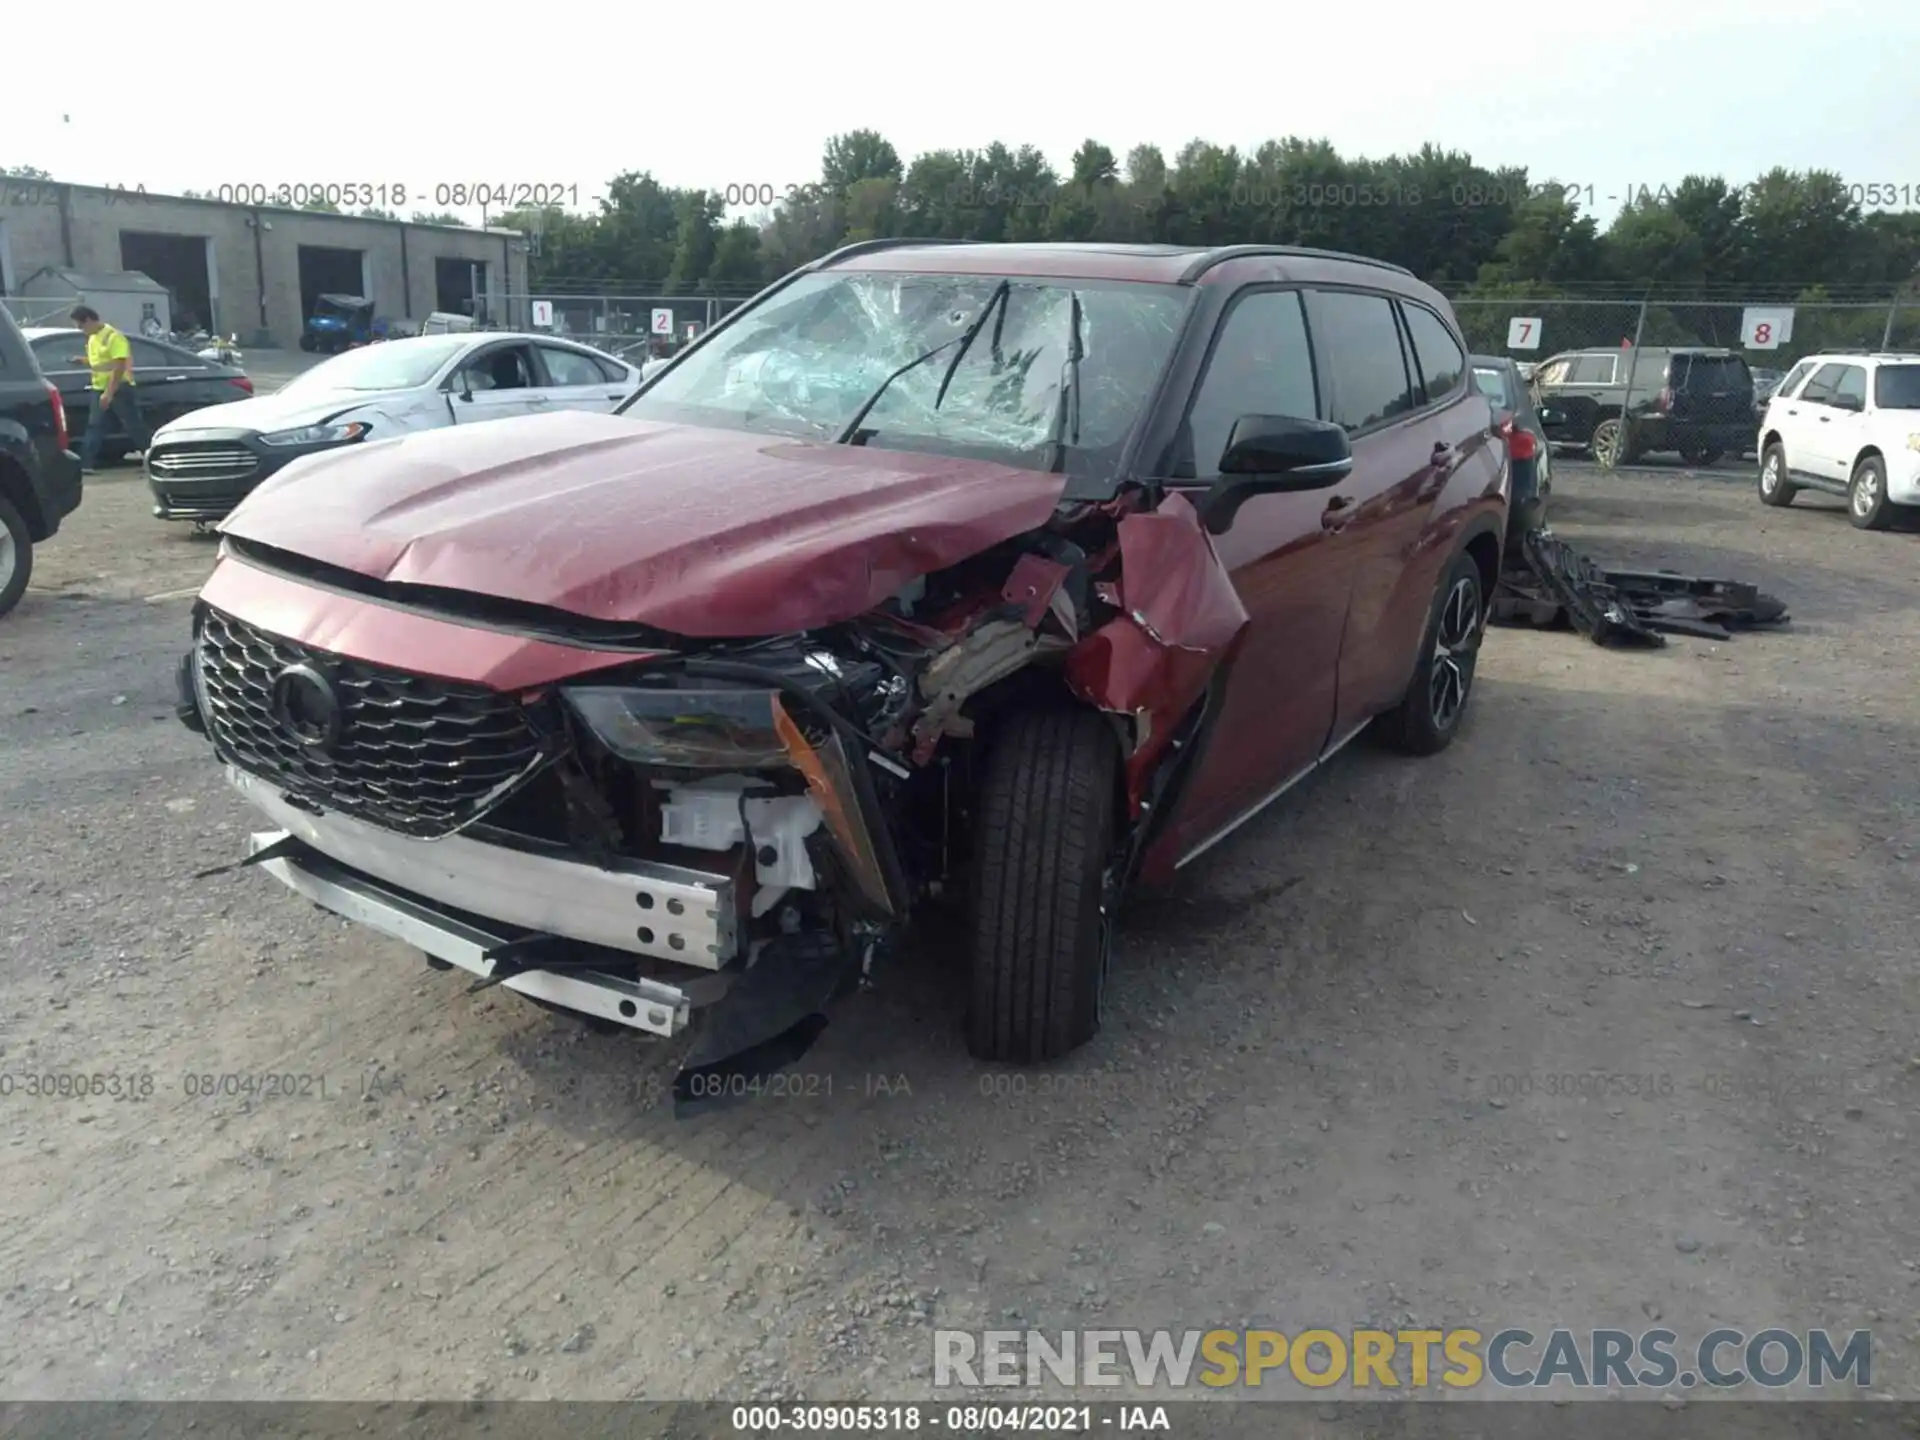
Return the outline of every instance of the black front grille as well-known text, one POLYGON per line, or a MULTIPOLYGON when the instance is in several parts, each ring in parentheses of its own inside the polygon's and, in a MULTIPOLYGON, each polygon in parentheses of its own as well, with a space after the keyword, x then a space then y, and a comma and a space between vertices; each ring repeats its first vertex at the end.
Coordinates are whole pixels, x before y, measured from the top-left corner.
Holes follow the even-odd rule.
POLYGON ((291 642, 215 610, 207 610, 199 643, 200 676, 206 693, 210 733, 223 760, 322 809, 346 814, 422 839, 444 836, 471 822, 537 769, 547 755, 541 734, 525 711, 511 698, 491 690, 377 667, 291 642), (341 723, 330 746, 305 745, 276 710, 277 678, 293 666, 306 666, 332 684, 341 723))

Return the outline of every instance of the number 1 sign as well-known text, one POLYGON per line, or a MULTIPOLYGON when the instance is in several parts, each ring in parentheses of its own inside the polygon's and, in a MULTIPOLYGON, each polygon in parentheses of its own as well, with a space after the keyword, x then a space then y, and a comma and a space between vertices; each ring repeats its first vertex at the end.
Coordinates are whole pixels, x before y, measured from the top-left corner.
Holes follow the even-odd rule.
POLYGON ((1540 344, 1541 320, 1536 317, 1515 317, 1510 319, 1507 340, 1507 349, 1536 350, 1540 344))
POLYGON ((1774 350, 1791 339, 1793 312, 1792 308, 1748 308, 1743 311, 1742 343, 1745 348, 1761 350, 1774 350))

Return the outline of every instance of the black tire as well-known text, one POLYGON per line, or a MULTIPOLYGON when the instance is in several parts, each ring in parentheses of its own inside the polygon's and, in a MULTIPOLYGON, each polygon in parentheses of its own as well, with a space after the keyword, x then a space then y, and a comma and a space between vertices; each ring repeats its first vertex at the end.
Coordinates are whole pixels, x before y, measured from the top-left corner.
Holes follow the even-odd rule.
POLYGON ((25 520, 10 500, 0 494, 0 617, 15 607, 24 593, 31 576, 33 565, 33 546, 25 520))
POLYGON ((1800 488, 1789 480, 1784 449, 1776 442, 1768 444, 1762 454, 1758 479, 1758 495, 1763 504, 1775 507, 1785 507, 1791 505, 1800 488))
POLYGON ((1848 514, 1850 522, 1857 528, 1865 530, 1884 530, 1891 524, 1895 508, 1888 498, 1885 464, 1878 456, 1870 455, 1859 461, 1853 471, 1848 488, 1848 514))
POLYGON ((1399 705, 1374 722, 1380 739, 1406 754, 1425 756, 1447 749, 1457 733, 1469 701, 1478 652, 1485 630, 1487 608, 1481 573, 1472 556, 1462 553, 1452 562, 1436 592, 1415 673, 1399 705))
POLYGON ((1724 457, 1725 452, 1722 448, 1708 447, 1703 454, 1700 463, 1707 466, 1712 466, 1724 457))
POLYGON ((1017 712, 994 735, 979 789, 971 909, 971 973, 967 1028, 968 1049, 977 1059, 1028 1065, 1060 1058, 1087 1042, 1098 1030, 1117 894, 1110 880, 1117 821, 1118 744, 1107 721, 1091 710, 1063 708, 1017 712))
POLYGON ((313 335, 303 333, 299 340, 299 347, 303 352, 314 353, 317 349, 317 341, 313 335))

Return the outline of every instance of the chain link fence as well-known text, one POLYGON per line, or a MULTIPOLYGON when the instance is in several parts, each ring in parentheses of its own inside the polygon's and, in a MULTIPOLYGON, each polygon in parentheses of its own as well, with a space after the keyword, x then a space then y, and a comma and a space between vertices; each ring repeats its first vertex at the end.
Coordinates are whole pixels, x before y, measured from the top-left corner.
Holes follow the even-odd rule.
POLYGON ((1452 301, 1464 333, 1474 353, 1506 356, 1524 364, 1537 363, 1567 351, 1606 348, 1685 346, 1725 347, 1743 354, 1751 369, 1785 371, 1803 356, 1830 350, 1896 350, 1920 348, 1920 303, 1885 300, 1862 302, 1772 303, 1759 301, 1530 299, 1461 297, 1452 301))
POLYGON ((670 353, 702 334, 723 316, 744 303, 749 296, 614 294, 575 294, 536 292, 502 297, 494 307, 506 328, 564 335, 623 356, 631 352, 670 353))

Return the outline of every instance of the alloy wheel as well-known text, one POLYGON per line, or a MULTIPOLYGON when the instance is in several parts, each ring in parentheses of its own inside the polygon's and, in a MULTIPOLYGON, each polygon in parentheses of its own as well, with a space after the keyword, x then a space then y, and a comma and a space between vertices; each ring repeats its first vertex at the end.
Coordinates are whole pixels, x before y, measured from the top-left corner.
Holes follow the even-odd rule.
POLYGON ((1435 728, 1444 731, 1454 724, 1464 707, 1471 683, 1480 635, 1480 620, 1477 585, 1469 578, 1457 581, 1444 600, 1435 636, 1433 661, 1429 681, 1429 704, 1435 728))
POLYGON ((1605 421, 1597 428, 1593 435, 1592 446, 1595 461, 1604 468, 1614 468, 1619 462, 1622 437, 1621 427, 1614 421, 1605 421))
POLYGON ((0 592, 4 592, 12 582, 18 562, 18 550, 13 535, 5 527, 0 527, 0 592))
POLYGON ((1770 495, 1776 492, 1779 486, 1781 475, 1781 464, 1779 455, 1776 451, 1768 454, 1762 468, 1761 479, 1761 486, 1763 493, 1770 495))
MULTIPOLYGON (((1863 517, 1871 513, 1878 500, 1879 474, 1870 466, 1862 468, 1855 476, 1851 501, 1854 513, 1863 517)), ((4 583, 4 572, 0 570, 0 583, 4 583)))

